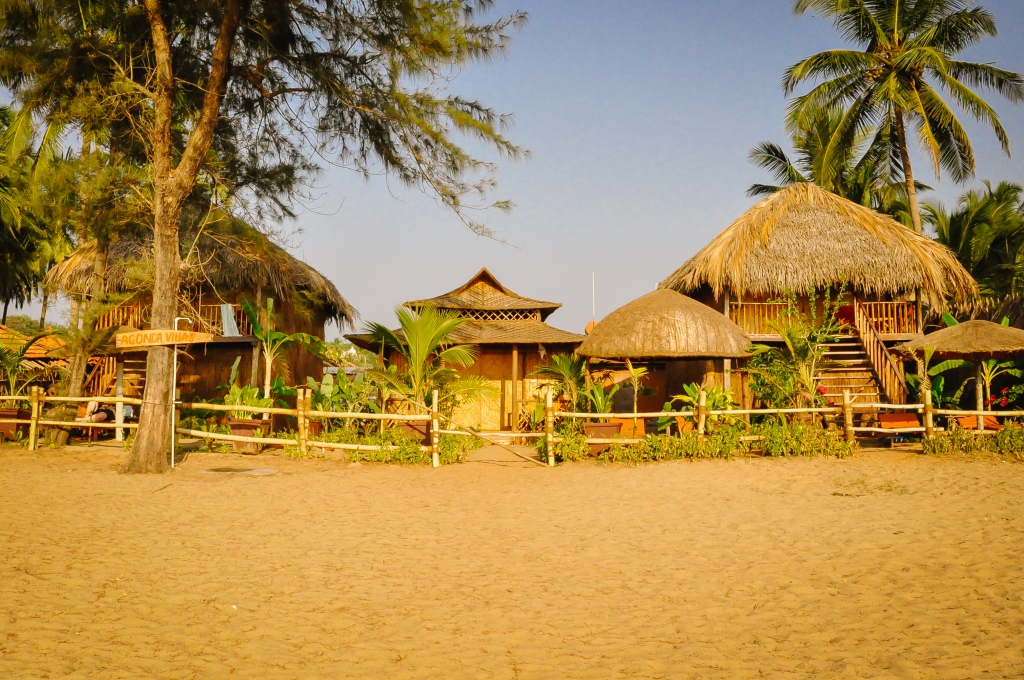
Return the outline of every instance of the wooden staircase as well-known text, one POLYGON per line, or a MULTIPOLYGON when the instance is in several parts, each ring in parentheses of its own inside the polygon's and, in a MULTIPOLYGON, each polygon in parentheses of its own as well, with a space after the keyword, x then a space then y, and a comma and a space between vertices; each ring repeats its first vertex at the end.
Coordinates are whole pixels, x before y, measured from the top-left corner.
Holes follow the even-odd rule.
POLYGON ((844 389, 849 389, 853 401, 863 403, 877 403, 885 400, 876 377, 870 358, 859 337, 854 335, 838 337, 836 342, 828 343, 825 358, 826 364, 818 379, 818 385, 824 389, 824 396, 838 405, 842 402, 844 389))

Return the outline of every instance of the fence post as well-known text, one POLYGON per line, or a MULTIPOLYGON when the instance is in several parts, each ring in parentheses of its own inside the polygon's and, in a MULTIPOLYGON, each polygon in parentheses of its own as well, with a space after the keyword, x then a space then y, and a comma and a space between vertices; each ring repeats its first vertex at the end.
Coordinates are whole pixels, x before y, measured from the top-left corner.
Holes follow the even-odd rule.
POLYGON ((297 411, 297 426, 299 437, 299 447, 301 455, 306 455, 307 451, 308 433, 308 426, 306 413, 307 409, 307 389, 301 387, 297 389, 297 397, 296 401, 297 411))
POLYGON ((853 416, 853 406, 849 388, 843 389, 843 402, 842 406, 843 412, 845 440, 852 443, 855 439, 853 416))
MULTIPOLYGON (((123 355, 119 355, 116 359, 116 383, 115 396, 120 397, 124 397, 124 362, 123 355)), ((115 440, 120 442, 124 440, 124 430, 121 426, 124 421, 124 403, 118 400, 115 404, 115 422, 118 426, 115 430, 115 440)))
POLYGON ((32 386, 30 391, 31 399, 31 421, 29 429, 28 448, 31 451, 36 450, 37 446, 39 413, 40 408, 39 399, 39 392, 40 388, 37 386, 32 386))
POLYGON ((698 416, 697 431, 698 435, 704 435, 705 433, 707 418, 706 402, 707 396, 705 389, 701 389, 698 396, 698 416))
POLYGON ((931 390, 926 390, 923 392, 924 410, 924 415, 925 437, 931 439, 934 435, 934 414, 933 399, 931 390))
POLYGON ((550 385, 545 392, 545 436, 548 466, 552 468, 555 464, 554 441, 554 414, 552 392, 550 385))
POLYGON ((432 393, 430 431, 432 466, 436 468, 440 465, 439 457, 440 449, 439 415, 437 410, 439 394, 438 390, 434 390, 432 393))

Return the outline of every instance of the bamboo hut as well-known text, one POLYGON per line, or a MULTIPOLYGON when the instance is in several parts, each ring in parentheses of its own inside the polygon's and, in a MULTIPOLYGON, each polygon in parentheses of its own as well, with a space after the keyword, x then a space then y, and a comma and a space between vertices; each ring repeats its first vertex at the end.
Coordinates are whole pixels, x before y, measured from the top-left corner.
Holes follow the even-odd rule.
POLYGON ((890 354, 891 345, 917 337, 922 332, 924 305, 940 310, 951 300, 964 300, 977 294, 977 285, 948 248, 909 229, 892 218, 825 191, 808 182, 792 185, 759 202, 661 283, 659 287, 685 293, 726 315, 755 341, 773 343, 782 339, 772 327, 786 306, 779 298, 795 294, 802 308, 809 309, 812 290, 818 300, 827 291, 836 296, 842 290, 840 315, 847 324, 848 336, 840 349, 848 370, 838 372, 823 383, 830 396, 839 397, 844 386, 865 400, 879 398, 899 402, 904 400, 905 384, 902 365, 890 354))
MULTIPOLYGON (((430 306, 440 310, 446 310, 468 320, 451 335, 453 343, 478 345, 480 354, 473 366, 462 370, 463 374, 480 376, 494 383, 500 395, 498 399, 466 407, 457 413, 456 418, 461 424, 487 430, 518 430, 529 414, 523 406, 536 400, 540 382, 528 376, 553 354, 571 354, 585 337, 546 324, 547 319, 562 304, 528 298, 512 291, 499 282, 487 269, 483 268, 461 287, 436 297, 406 301, 403 306, 415 310, 430 306)), ((368 335, 352 334, 344 336, 357 346, 376 352, 381 349, 368 335)), ((401 362, 399 356, 388 356, 388 360, 394 363, 401 362)))
MULTIPOLYGON (((745 402, 742 382, 733 382, 733 361, 747 357, 750 340, 737 325, 711 308, 673 290, 659 289, 630 302, 612 312, 597 324, 577 350, 578 354, 587 358, 620 361, 628 359, 634 364, 645 364, 650 371, 644 385, 652 392, 638 397, 641 410, 648 411, 658 410, 673 395, 681 393, 685 384, 698 383, 706 387, 716 384, 733 391, 738 401, 745 402)), ((618 382, 626 377, 625 373, 613 374, 618 382)), ((632 400, 632 394, 621 392, 624 399, 632 400)))
MULTIPOLYGON (((240 304, 244 298, 260 308, 268 297, 274 298, 279 315, 275 328, 286 333, 303 332, 323 338, 326 322, 351 325, 357 314, 332 283, 312 267, 286 252, 256 229, 237 219, 226 219, 181 235, 183 265, 178 314, 192 320, 191 328, 183 322, 178 328, 213 333, 214 340, 180 355, 179 385, 184 395, 213 396, 216 386, 227 381, 235 359, 241 355, 239 380, 260 384, 259 346, 240 304)), ((153 261, 151 231, 120 238, 107 248, 105 267, 105 291, 119 303, 98 318, 97 328, 123 327, 141 329, 149 328, 153 261)), ((144 382, 145 356, 141 351, 95 357, 86 385, 89 394, 107 393, 119 378, 128 394, 141 393, 144 382)), ((98 248, 94 241, 80 247, 48 274, 46 284, 50 290, 81 300, 91 289, 98 248)), ((299 347, 288 352, 285 362, 293 380, 303 381, 306 376, 322 377, 322 361, 306 350, 299 347)))

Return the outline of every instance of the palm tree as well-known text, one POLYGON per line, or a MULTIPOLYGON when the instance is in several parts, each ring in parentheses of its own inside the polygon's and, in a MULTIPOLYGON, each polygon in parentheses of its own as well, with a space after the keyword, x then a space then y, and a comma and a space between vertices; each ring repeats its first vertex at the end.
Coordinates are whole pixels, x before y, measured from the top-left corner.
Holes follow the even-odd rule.
POLYGON ((428 403, 428 397, 436 388, 439 392, 439 403, 431 406, 449 415, 457 405, 474 401, 496 393, 494 388, 478 376, 462 376, 452 366, 467 368, 473 365, 480 351, 475 345, 452 343, 451 336, 453 332, 469 320, 426 305, 418 311, 399 306, 395 311, 401 330, 396 332, 379 323, 368 323, 364 331, 382 346, 395 350, 402 358, 405 368, 403 372, 388 370, 376 370, 368 372, 375 381, 389 385, 419 408, 424 408, 428 403))
MULTIPOLYGON (((842 123, 844 115, 840 109, 829 109, 818 113, 813 119, 804 122, 791 131, 791 143, 796 153, 792 160, 781 145, 767 141, 761 142, 750 151, 748 158, 754 165, 769 171, 776 184, 753 184, 747 191, 747 196, 763 196, 772 194, 791 184, 811 181, 826 190, 860 204, 890 215, 898 215, 906 199, 906 190, 902 182, 893 178, 884 160, 884 149, 870 145, 871 137, 867 134, 861 134, 849 145, 827 159, 828 143, 842 123), (824 166, 826 160, 833 165, 827 172, 824 166)), ((916 188, 920 191, 931 188, 919 183, 916 188)))
POLYGON ((586 360, 581 356, 574 354, 556 354, 551 356, 551 363, 540 366, 531 373, 531 375, 553 381, 557 386, 559 392, 557 396, 564 396, 572 410, 580 410, 587 400, 586 376, 587 372, 586 360))
POLYGON ((788 68, 781 83, 787 96, 805 81, 823 80, 809 92, 791 101, 787 121, 793 131, 808 124, 824 110, 841 109, 844 117, 828 139, 822 164, 824 181, 830 181, 842 157, 863 133, 871 134, 871 146, 884 151, 881 161, 904 180, 913 228, 921 233, 921 216, 910 158, 907 126, 911 126, 938 176, 943 169, 957 182, 965 181, 974 175, 975 159, 968 135, 936 86, 954 100, 960 108, 976 120, 990 127, 1009 156, 1009 139, 994 110, 971 87, 994 90, 1015 104, 1024 100, 1024 77, 989 65, 955 60, 956 55, 985 37, 998 35, 993 14, 981 7, 968 7, 963 0, 795 0, 794 11, 798 16, 810 11, 830 20, 842 37, 861 49, 838 49, 818 53, 788 68))
POLYGON ((979 284, 984 296, 998 298, 1024 293, 1024 189, 1021 185, 1004 181, 994 187, 986 180, 984 190, 973 190, 964 194, 953 211, 947 212, 941 203, 924 204, 924 220, 935 229, 937 240, 950 248, 979 284))

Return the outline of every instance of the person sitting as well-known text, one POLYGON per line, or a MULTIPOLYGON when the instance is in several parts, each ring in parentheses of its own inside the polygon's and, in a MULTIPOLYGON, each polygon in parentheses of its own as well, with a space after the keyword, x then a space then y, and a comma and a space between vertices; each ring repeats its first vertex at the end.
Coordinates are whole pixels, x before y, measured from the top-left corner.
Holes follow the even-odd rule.
POLYGON ((101 408, 98 401, 89 401, 84 415, 80 417, 76 417, 76 422, 91 422, 95 423, 112 421, 116 418, 113 409, 105 406, 101 408))

